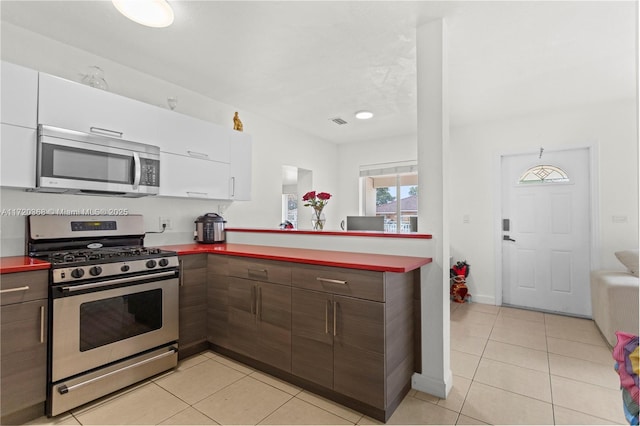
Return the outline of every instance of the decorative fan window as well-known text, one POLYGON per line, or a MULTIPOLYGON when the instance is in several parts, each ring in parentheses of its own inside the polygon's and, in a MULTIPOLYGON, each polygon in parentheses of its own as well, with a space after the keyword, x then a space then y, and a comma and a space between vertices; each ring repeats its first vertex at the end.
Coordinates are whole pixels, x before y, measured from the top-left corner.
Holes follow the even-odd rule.
POLYGON ((552 183, 569 182, 570 180, 566 172, 558 167, 550 165, 538 165, 528 169, 528 170, 523 173, 518 182, 519 184, 536 183, 552 183))

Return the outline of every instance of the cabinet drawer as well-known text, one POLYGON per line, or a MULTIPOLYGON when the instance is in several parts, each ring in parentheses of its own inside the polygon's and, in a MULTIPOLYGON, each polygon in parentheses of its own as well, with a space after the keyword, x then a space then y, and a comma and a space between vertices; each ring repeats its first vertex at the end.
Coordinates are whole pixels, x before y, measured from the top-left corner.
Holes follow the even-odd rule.
POLYGON ((275 261, 267 261, 244 258, 230 258, 228 262, 228 270, 229 276, 274 283, 291 285, 291 267, 284 263, 275 261))
POLYGON ((0 304, 5 305, 39 299, 46 299, 48 296, 48 270, 40 270, 42 271, 23 272, 7 274, 3 274, 0 283, 0 304))
POLYGON ((292 269, 292 285, 296 287, 342 295, 381 302, 385 302, 384 291, 384 273, 380 272, 357 270, 342 268, 309 266, 301 265, 292 269))

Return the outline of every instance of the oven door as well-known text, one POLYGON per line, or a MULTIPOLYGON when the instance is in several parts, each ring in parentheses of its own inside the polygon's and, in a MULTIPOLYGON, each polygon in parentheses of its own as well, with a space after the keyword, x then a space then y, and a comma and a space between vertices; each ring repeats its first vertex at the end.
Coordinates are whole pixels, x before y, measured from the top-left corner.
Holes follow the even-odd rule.
POLYGON ((95 283, 53 287, 51 333, 51 381, 55 382, 69 377, 178 340, 179 297, 177 271, 164 271, 155 274, 133 277, 113 279, 95 283))

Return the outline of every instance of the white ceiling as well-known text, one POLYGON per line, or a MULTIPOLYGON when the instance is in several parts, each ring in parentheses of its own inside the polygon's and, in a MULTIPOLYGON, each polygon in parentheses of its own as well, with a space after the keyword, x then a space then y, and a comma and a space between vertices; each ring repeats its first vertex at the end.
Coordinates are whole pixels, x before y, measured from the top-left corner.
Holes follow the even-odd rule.
POLYGON ((434 18, 445 17, 449 36, 449 70, 451 121, 452 126, 636 96, 637 1, 539 1, 467 1, 170 1, 175 11, 175 23, 167 29, 150 29, 134 23, 121 16, 109 1, 0 1, 2 20, 142 71, 234 106, 294 126, 308 133, 337 143, 356 142, 416 133, 416 72, 415 27, 434 18), (374 120, 357 121, 352 114, 363 108, 375 112, 374 120), (339 127, 329 119, 341 117, 349 123, 339 127))

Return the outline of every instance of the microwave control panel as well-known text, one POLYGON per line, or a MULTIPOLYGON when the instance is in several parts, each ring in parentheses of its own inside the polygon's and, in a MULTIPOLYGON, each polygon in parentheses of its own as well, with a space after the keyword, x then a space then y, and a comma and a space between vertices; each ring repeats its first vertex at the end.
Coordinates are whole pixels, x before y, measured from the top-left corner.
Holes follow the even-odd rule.
POLYGON ((146 186, 150 186, 159 187, 159 161, 153 159, 141 158, 141 172, 140 185, 146 186))

